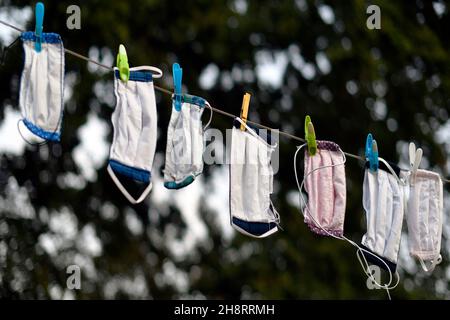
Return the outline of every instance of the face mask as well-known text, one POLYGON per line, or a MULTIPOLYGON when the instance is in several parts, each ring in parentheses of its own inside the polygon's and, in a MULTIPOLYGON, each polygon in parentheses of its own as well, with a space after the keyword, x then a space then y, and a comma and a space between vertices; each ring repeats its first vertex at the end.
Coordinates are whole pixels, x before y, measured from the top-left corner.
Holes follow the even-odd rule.
POLYGON ((60 136, 61 122, 63 113, 64 49, 61 38, 58 34, 52 33, 42 33, 42 46, 40 52, 36 52, 35 48, 36 38, 34 32, 23 32, 21 37, 25 54, 24 66, 21 78, 20 89, 19 103, 23 119, 21 120, 27 129, 36 136, 47 141, 60 141, 60 136))
POLYGON ((432 272, 437 264, 439 264, 442 260, 440 253, 443 219, 443 185, 440 176, 436 173, 424 170, 418 170, 412 172, 410 179, 410 195, 408 203, 406 216, 408 228, 408 239, 410 254, 419 260, 424 271, 427 272, 432 272))
POLYGON ((231 225, 238 231, 246 235, 258 238, 266 237, 278 231, 280 219, 278 214, 271 202, 270 195, 273 191, 273 172, 270 161, 272 153, 276 147, 269 144, 260 137, 259 132, 245 125, 246 131, 239 130, 240 126, 243 122, 240 118, 236 118, 232 133, 230 168, 230 211, 231 225))
POLYGON ((367 260, 390 272, 390 274, 395 273, 398 257, 405 206, 405 199, 403 181, 399 177, 403 178, 403 175, 395 165, 390 165, 384 159, 379 158, 380 161, 378 170, 374 172, 367 168, 365 174, 363 188, 363 206, 366 213, 367 231, 362 240, 361 252, 367 260))
POLYGON ((327 141, 317 141, 317 152, 314 156, 310 156, 308 150, 305 151, 304 170, 304 184, 308 197, 308 201, 305 211, 305 222, 313 232, 323 235, 332 235, 336 237, 342 237, 343 233, 346 203, 345 156, 338 145, 336 143, 327 141))
POLYGON ((130 202, 134 204, 143 201, 152 188, 151 175, 151 171, 156 147, 157 133, 157 122, 156 103, 153 82, 152 78, 158 78, 162 76, 162 71, 155 67, 140 67, 130 68, 130 74, 129 79, 126 83, 120 80, 119 72, 117 68, 114 69, 115 78, 114 83, 115 88, 116 104, 115 109, 112 115, 112 122, 114 130, 113 140, 110 151, 110 156, 108 168, 108 172, 119 189, 130 202), (147 186, 138 199, 133 198, 119 180, 117 175, 139 182, 147 184, 147 186), (151 75, 153 70, 156 74, 151 75))
MULTIPOLYGON (((169 189, 179 189, 188 185, 194 181, 196 177, 202 173, 203 167, 203 134, 204 130, 202 127, 201 117, 206 105, 211 108, 205 100, 199 97, 184 94, 177 97, 182 100, 180 111, 176 109, 175 98, 173 102, 172 112, 167 133, 167 140, 164 175, 164 186, 169 189)), ((209 125, 210 119, 205 128, 209 125)))

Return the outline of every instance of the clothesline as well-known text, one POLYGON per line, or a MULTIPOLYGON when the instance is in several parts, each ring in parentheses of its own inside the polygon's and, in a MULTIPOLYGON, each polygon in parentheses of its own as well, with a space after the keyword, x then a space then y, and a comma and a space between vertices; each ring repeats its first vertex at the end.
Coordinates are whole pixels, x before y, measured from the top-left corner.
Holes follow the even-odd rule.
MULTIPOLYGON (((279 130, 274 128, 269 127, 259 123, 257 123, 247 119, 247 122, 254 125, 267 130, 272 131, 277 131, 279 134, 300 142, 305 143, 306 141, 305 139, 279 130)), ((101 63, 83 55, 68 49, 64 47, 64 50, 66 53, 78 58, 94 64, 103 68, 113 71, 114 68, 101 63)), ((215 112, 231 118, 236 118, 237 116, 217 108, 211 106, 211 109, 215 112)), ((169 95, 173 95, 173 92, 165 88, 155 85, 153 86, 156 90, 169 95)), ((22 29, 1 20, 0 19, 0 23, 15 30, 19 32, 25 32, 22 29)), ((346 156, 365 162, 365 158, 361 157, 361 156, 346 152, 343 152, 346 156)), ((441 178, 444 183, 450 183, 450 179, 441 178)), ((406 171, 408 170, 402 169, 406 171)))

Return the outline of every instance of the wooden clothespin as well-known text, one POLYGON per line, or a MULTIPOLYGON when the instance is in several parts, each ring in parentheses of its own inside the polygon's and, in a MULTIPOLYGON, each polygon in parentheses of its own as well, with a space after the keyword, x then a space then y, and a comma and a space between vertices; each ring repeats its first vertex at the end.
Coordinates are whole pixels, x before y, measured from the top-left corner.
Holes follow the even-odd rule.
POLYGON ((243 123, 241 125, 240 129, 241 131, 245 131, 245 125, 247 120, 249 105, 251 97, 252 96, 248 93, 245 93, 243 100, 240 117, 243 123))

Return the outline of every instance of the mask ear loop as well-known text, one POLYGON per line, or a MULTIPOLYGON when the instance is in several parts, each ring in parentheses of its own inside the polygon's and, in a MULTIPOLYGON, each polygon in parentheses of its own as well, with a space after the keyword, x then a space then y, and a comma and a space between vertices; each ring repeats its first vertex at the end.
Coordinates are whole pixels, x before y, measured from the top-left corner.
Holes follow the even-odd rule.
POLYGON ((119 180, 112 169, 110 165, 108 165, 107 170, 110 176, 118 188, 123 194, 127 199, 127 200, 133 204, 136 204, 142 202, 146 197, 151 190, 152 188, 152 182, 149 183, 149 184, 138 199, 137 200, 133 198, 119 180))
POLYGON ((7 55, 9 50, 14 46, 16 45, 18 41, 21 37, 22 36, 18 36, 13 42, 3 49, 2 56, 0 62, 0 66, 3 66, 7 55))
POLYGON ((235 120, 244 125, 246 129, 246 132, 250 133, 250 134, 263 143, 269 148, 272 149, 276 149, 278 144, 272 145, 268 143, 263 139, 250 127, 244 122, 243 122, 241 118, 237 117, 236 116, 235 120))
MULTIPOLYGON (((139 67, 135 67, 128 69, 131 71, 140 71, 142 70, 147 71, 151 71, 152 73, 152 78, 156 79, 161 78, 163 74, 162 70, 156 67, 152 66, 137 66, 139 67)), ((116 67, 114 67, 114 70, 119 69, 116 67)))
MULTIPOLYGON (((40 147, 48 144, 49 142, 49 140, 42 138, 38 136, 41 140, 42 139, 44 140, 41 142, 37 142, 35 143, 31 142, 27 139, 25 137, 22 133, 21 129, 20 128, 20 124, 21 122, 24 123, 23 118, 21 119, 19 119, 17 123, 17 128, 19 133, 21 137, 28 145, 33 146, 40 147)), ((52 135, 54 135, 57 131, 60 126, 61 120, 62 117, 60 115, 56 129, 55 128, 51 134, 52 135)), ((30 131, 31 133, 35 135, 34 133, 30 131)))
POLYGON ((25 138, 21 131, 20 126, 21 121, 24 124, 23 119, 19 119, 17 122, 17 128, 19 133, 21 137, 28 145, 33 146, 39 147, 48 144, 48 140, 38 137, 41 139, 43 139, 43 141, 34 143, 29 141, 29 140, 25 138))
POLYGON ((430 274, 434 271, 435 267, 442 262, 442 257, 439 253, 439 256, 431 261, 431 262, 430 266, 427 267, 426 263, 423 259, 419 257, 419 261, 423 270, 427 273, 430 274))
POLYGON ((305 144, 297 147, 294 157, 294 170, 296 181, 299 191, 299 196, 301 203, 304 207, 303 214, 307 214, 310 219, 315 223, 315 225, 321 229, 328 235, 339 240, 343 240, 347 242, 357 248, 356 253, 365 274, 372 280, 374 284, 380 288, 386 289, 388 294, 388 298, 391 299, 389 292, 389 290, 393 289, 399 284, 400 278, 396 271, 397 281, 395 285, 391 286, 393 280, 392 273, 389 268, 385 261, 377 256, 361 247, 353 241, 349 239, 344 236, 339 237, 327 231, 319 222, 314 219, 310 213, 305 200, 301 191, 304 185, 307 176, 318 170, 325 168, 334 167, 340 165, 344 165, 346 161, 345 154, 341 151, 343 158, 343 163, 336 164, 329 166, 324 166, 316 168, 305 175, 303 179, 301 184, 299 183, 297 169, 297 156, 299 151, 307 145, 305 144), (367 271, 369 265, 363 254, 363 258, 367 267, 364 266, 358 254, 363 251, 371 255, 385 265, 388 271, 389 275, 389 282, 384 285, 379 284, 373 276, 372 274, 367 271))
POLYGON ((208 121, 207 124, 203 127, 203 131, 206 131, 207 129, 210 125, 212 121, 213 115, 213 110, 210 104, 206 101, 205 100, 205 105, 210 111, 210 116, 208 121))

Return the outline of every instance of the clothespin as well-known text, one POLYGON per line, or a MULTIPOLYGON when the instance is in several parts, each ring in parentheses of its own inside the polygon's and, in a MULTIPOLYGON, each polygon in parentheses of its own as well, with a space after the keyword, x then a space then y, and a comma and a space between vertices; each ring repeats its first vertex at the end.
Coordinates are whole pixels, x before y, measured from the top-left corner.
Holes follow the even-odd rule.
POLYGON ((240 118, 241 118, 243 123, 241 125, 240 129, 241 131, 245 131, 245 125, 247 120, 249 105, 251 97, 252 96, 248 93, 245 93, 242 104, 240 118))
POLYGON ((314 127, 309 115, 308 114, 305 118, 305 139, 307 143, 308 151, 310 156, 314 156, 316 154, 317 150, 317 145, 315 132, 314 127))
POLYGON ((120 43, 119 50, 117 57, 117 61, 116 63, 119 70, 120 78, 122 81, 127 82, 129 78, 130 74, 128 60, 127 53, 125 47, 121 44, 120 43))
POLYGON ((369 162, 369 166, 371 171, 377 171, 379 166, 378 153, 378 149, 376 139, 375 141, 370 133, 369 133, 366 140, 366 145, 365 154, 366 158, 369 162))
POLYGON ((174 63, 173 66, 173 71, 174 91, 174 95, 175 107, 176 111, 180 111, 181 110, 182 102, 182 96, 181 98, 182 90, 182 69, 178 63, 174 63))
POLYGON ((411 172, 410 181, 410 185, 414 185, 415 177, 416 177, 416 173, 420 164, 423 154, 423 150, 419 147, 416 151, 416 147, 415 144, 411 142, 409 145, 409 155, 411 172))
POLYGON ((36 52, 41 52, 42 44, 42 43, 43 21, 45 8, 43 3, 42 2, 38 2, 35 7, 35 36, 36 37, 35 48, 36 52))

